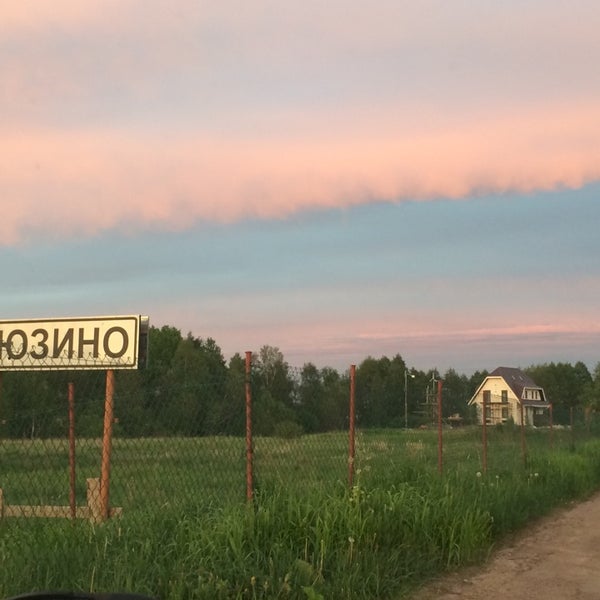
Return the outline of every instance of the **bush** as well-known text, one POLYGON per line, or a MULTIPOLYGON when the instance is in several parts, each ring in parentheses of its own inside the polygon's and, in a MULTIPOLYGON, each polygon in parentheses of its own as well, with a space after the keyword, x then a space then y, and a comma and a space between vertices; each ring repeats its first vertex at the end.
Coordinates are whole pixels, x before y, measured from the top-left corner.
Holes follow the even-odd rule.
POLYGON ((273 435, 280 438, 287 439, 293 439, 298 438, 302 436, 304 432, 303 427, 298 423, 294 421, 289 420, 285 420, 280 422, 276 424, 274 430, 273 435))

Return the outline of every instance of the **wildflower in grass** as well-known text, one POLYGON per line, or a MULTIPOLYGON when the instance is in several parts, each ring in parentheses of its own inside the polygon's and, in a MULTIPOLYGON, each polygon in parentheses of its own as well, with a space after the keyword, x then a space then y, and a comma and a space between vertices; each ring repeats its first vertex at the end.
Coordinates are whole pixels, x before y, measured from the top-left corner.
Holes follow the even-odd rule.
POLYGON ((478 478, 481 478, 482 476, 482 474, 479 470, 476 474, 477 479, 478 478))
POLYGON ((353 562, 354 554, 354 545, 355 541, 354 537, 350 536, 349 535, 348 540, 350 544, 348 556, 348 562, 351 563, 353 562))

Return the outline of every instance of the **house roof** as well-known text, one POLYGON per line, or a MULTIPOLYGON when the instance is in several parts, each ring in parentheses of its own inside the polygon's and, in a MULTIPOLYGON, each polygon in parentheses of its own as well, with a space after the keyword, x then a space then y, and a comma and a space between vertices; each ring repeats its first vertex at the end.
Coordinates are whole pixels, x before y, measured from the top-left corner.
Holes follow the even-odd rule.
POLYGON ((523 390, 526 388, 542 389, 533 379, 519 369, 510 367, 499 367, 491 372, 489 376, 499 376, 503 378, 517 397, 522 400, 523 396, 523 390))

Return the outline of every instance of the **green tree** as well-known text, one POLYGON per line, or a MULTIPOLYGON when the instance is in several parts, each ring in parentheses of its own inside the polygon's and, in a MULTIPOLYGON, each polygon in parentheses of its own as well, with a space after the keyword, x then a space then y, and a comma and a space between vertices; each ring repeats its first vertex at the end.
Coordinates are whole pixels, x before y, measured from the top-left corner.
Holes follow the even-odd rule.
POLYGON ((291 377, 290 368, 279 348, 267 345, 261 347, 258 356, 253 356, 253 362, 257 376, 255 379, 261 389, 268 391, 271 396, 276 402, 280 402, 287 406, 291 406, 293 402, 294 392, 294 382, 291 377))
POLYGON ((368 357, 359 364, 356 373, 356 391, 357 421, 360 425, 368 427, 380 427, 399 426, 403 418, 404 394, 404 375, 407 367, 399 354, 390 359, 385 356, 379 359, 368 357))
POLYGON ((118 426, 118 432, 122 435, 133 437, 153 435, 153 419, 148 409, 142 372, 138 370, 117 371, 115 379, 114 413, 118 426))
POLYGON ((210 422, 207 417, 212 409, 224 399, 227 377, 227 369, 220 349, 212 338, 205 340, 189 335, 180 341, 173 357, 170 373, 170 388, 173 393, 169 408, 169 417, 172 421, 171 429, 185 435, 199 435, 215 432, 207 430, 207 426, 210 422))
POLYGON ((171 374, 174 357, 183 338, 179 329, 166 325, 159 328, 150 326, 148 341, 148 359, 146 368, 140 372, 144 398, 142 407, 135 407, 135 415, 129 416, 140 424, 141 429, 147 435, 163 435, 173 431, 173 423, 167 413, 173 394, 171 387, 174 383, 171 374))
POLYGON ((165 325, 159 329, 155 327, 151 326, 149 331, 148 346, 148 362, 147 366, 143 371, 143 378, 148 386, 156 385, 160 386, 171 368, 175 354, 183 338, 180 331, 174 327, 165 325))
POLYGON ((323 417, 322 412, 324 407, 325 393, 323 382, 319 369, 312 363, 306 363, 301 370, 300 381, 298 388, 298 407, 297 412, 304 431, 311 433, 322 430, 323 426, 323 417))
POLYGON ((67 385, 61 386, 54 385, 57 380, 56 373, 35 372, 18 372, 6 373, 3 378, 3 400, 6 431, 10 437, 28 438, 33 439, 61 435, 65 436, 67 431, 66 419, 68 412, 66 398, 67 385))
POLYGON ((295 386, 290 374, 290 368, 279 348, 266 345, 260 349, 258 355, 253 355, 253 372, 252 383, 253 387, 254 429, 258 435, 272 435, 280 423, 288 421, 297 422, 294 406, 295 386))
POLYGON ((214 434, 241 435, 245 434, 246 413, 245 408, 245 360, 237 353, 230 359, 227 369, 227 373, 222 401, 213 403, 207 415, 206 431, 214 434))
POLYGON ((583 402, 582 400, 586 415, 586 422, 589 428, 591 424, 592 415, 595 413, 600 412, 600 361, 594 369, 591 379, 585 386, 583 394, 583 402))
POLYGON ((443 400, 443 416, 446 417, 456 414, 466 417, 468 412, 468 402, 471 397, 469 393, 469 379, 464 375, 459 375, 454 369, 449 368, 443 376, 443 390, 442 394, 443 400))
POLYGON ((559 423, 569 423, 571 410, 583 405, 585 399, 587 386, 592 380, 590 373, 584 363, 579 362, 574 366, 569 363, 552 363, 532 366, 526 369, 527 374, 539 385, 543 387, 547 398, 553 405, 554 420, 559 423))
POLYGON ((321 412, 321 430, 326 431, 347 429, 348 425, 349 401, 349 373, 342 375, 334 369, 329 367, 326 367, 321 370, 321 377, 323 385, 323 404, 321 412))
POLYGON ((348 409, 349 393, 348 378, 343 378, 334 369, 327 367, 320 370, 312 363, 306 363, 301 370, 297 393, 297 403, 296 407, 299 420, 306 432, 320 432, 336 430, 346 427, 348 409))
POLYGON ((478 388, 489 374, 490 373, 486 370, 479 371, 479 370, 473 373, 468 379, 467 395, 469 396, 469 399, 473 397, 478 388))
POLYGON ((369 356, 362 361, 356 368, 356 418, 358 426, 369 427, 374 427, 380 425, 384 417, 383 401, 386 373, 390 361, 385 357, 378 359, 369 356))

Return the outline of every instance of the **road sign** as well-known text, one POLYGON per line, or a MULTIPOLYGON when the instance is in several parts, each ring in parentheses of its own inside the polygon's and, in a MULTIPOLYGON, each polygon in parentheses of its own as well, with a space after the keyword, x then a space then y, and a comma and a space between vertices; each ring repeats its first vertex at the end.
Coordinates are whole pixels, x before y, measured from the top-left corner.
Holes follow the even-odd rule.
POLYGON ((140 315, 123 316, 18 320, 0 321, 0 370, 39 370, 124 369, 136 369, 142 366, 147 354, 148 318, 140 315))

